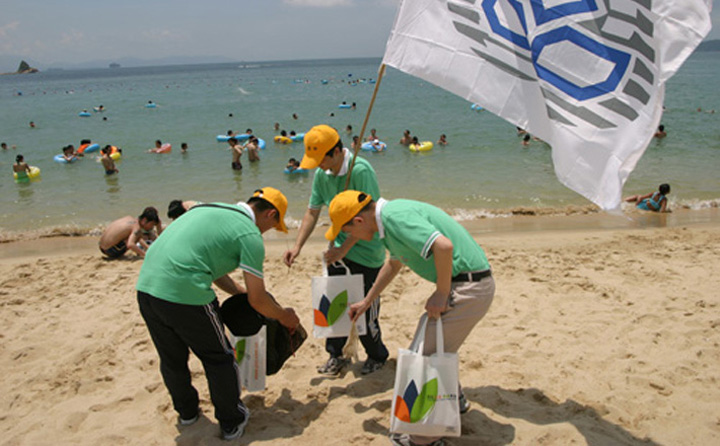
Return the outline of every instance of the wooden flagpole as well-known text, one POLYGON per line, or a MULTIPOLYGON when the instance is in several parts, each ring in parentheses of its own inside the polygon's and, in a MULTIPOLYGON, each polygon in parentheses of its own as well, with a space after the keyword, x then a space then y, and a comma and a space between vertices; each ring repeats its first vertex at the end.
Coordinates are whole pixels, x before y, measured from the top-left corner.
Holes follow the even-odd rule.
MULTIPOLYGON (((383 63, 380 67, 378 73, 378 78, 374 88, 373 94, 367 110, 365 118, 361 129, 357 146, 354 149, 354 154, 352 162, 349 168, 345 184, 344 190, 347 190, 357 155, 360 150, 363 140, 364 135, 369 119, 385 70, 385 64, 383 63)), ((373 197, 374 200, 380 197, 373 197)))

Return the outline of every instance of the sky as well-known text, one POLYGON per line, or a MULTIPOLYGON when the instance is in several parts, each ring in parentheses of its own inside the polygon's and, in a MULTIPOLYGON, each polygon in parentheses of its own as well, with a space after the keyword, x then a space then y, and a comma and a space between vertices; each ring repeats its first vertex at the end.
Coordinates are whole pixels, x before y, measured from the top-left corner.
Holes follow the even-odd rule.
MULTIPOLYGON (((354 57, 382 57, 400 0, 82 0, 0 0, 0 70, 16 69, 21 57, 42 67, 61 67, 93 63, 98 66, 128 58, 154 60, 179 57, 210 58, 232 61, 252 61, 354 57)), ((720 39, 720 0, 713 0, 713 29, 707 39, 720 39)))

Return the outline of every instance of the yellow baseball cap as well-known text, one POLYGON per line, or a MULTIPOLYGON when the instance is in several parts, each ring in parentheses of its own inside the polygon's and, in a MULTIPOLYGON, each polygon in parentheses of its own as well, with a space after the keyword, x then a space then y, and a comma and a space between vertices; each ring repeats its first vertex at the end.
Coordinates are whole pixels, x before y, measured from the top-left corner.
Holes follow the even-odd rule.
POLYGON ((335 240, 341 231, 342 227, 346 224, 362 210, 372 199, 370 195, 362 192, 351 190, 347 190, 335 196, 329 206, 329 214, 332 224, 326 233, 325 238, 331 241, 335 240))
POLYGON ((304 137, 305 153, 300 165, 300 169, 313 169, 318 167, 327 153, 337 145, 340 140, 338 132, 332 127, 323 124, 315 126, 306 133, 304 137))
POLYGON ((259 197, 269 202, 276 208, 279 213, 279 219, 278 223, 275 227, 276 230, 286 233, 288 232, 287 228, 284 222, 284 219, 288 204, 287 198, 277 189, 270 187, 265 187, 255 191, 252 197, 259 197))

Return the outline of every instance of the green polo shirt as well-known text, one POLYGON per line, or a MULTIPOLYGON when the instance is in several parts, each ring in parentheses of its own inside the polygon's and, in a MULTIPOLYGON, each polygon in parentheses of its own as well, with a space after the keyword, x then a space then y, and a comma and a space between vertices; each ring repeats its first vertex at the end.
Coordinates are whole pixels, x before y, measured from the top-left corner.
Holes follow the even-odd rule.
MULTIPOLYGON (((310 209, 320 210, 324 206, 328 206, 334 197, 345 190, 345 184, 348 170, 352 155, 348 149, 344 149, 345 159, 343 167, 337 176, 318 168, 315 172, 309 205, 310 209)), ((346 256, 347 259, 365 266, 375 268, 381 267, 385 260, 385 250, 377 235, 370 241, 359 240, 350 250, 346 256)), ((380 198, 380 191, 375 171, 367 160, 358 156, 352 171, 348 189, 360 191, 370 195, 375 199, 380 198)), ((340 247, 347 237, 347 233, 341 232, 334 242, 336 247, 340 247)))
POLYGON ((376 219, 381 239, 393 258, 397 259, 425 279, 434 283, 438 280, 431 248, 436 239, 442 235, 449 239, 453 245, 453 259, 452 276, 462 273, 488 270, 490 266, 483 250, 463 226, 439 208, 422 202, 400 199, 389 201, 382 199, 376 204, 376 219))
POLYGON ((201 206, 195 206, 167 227, 149 248, 139 274, 136 289, 158 298, 172 302, 191 305, 204 305, 211 302, 216 298, 211 286, 213 281, 238 268, 262 278, 265 250, 261 232, 255 224, 253 211, 246 205, 213 204, 223 208, 201 206))

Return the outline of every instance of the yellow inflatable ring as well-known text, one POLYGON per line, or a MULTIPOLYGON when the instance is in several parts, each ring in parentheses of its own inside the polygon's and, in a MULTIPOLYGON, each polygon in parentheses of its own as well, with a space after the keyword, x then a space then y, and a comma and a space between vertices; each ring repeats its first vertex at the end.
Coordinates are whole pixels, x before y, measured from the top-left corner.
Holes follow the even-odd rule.
POLYGON ((17 172, 13 172, 14 179, 18 182, 21 182, 33 180, 39 178, 40 174, 40 170, 38 167, 34 166, 29 166, 31 170, 27 173, 27 177, 22 177, 18 178, 18 176, 17 172))
POLYGON ((428 151, 433 149, 434 145, 431 141, 424 141, 419 144, 411 144, 409 145, 409 149, 410 151, 419 152, 423 152, 428 151))
POLYGON ((290 144, 294 141, 291 138, 284 136, 279 135, 274 137, 274 142, 284 144, 290 144))

